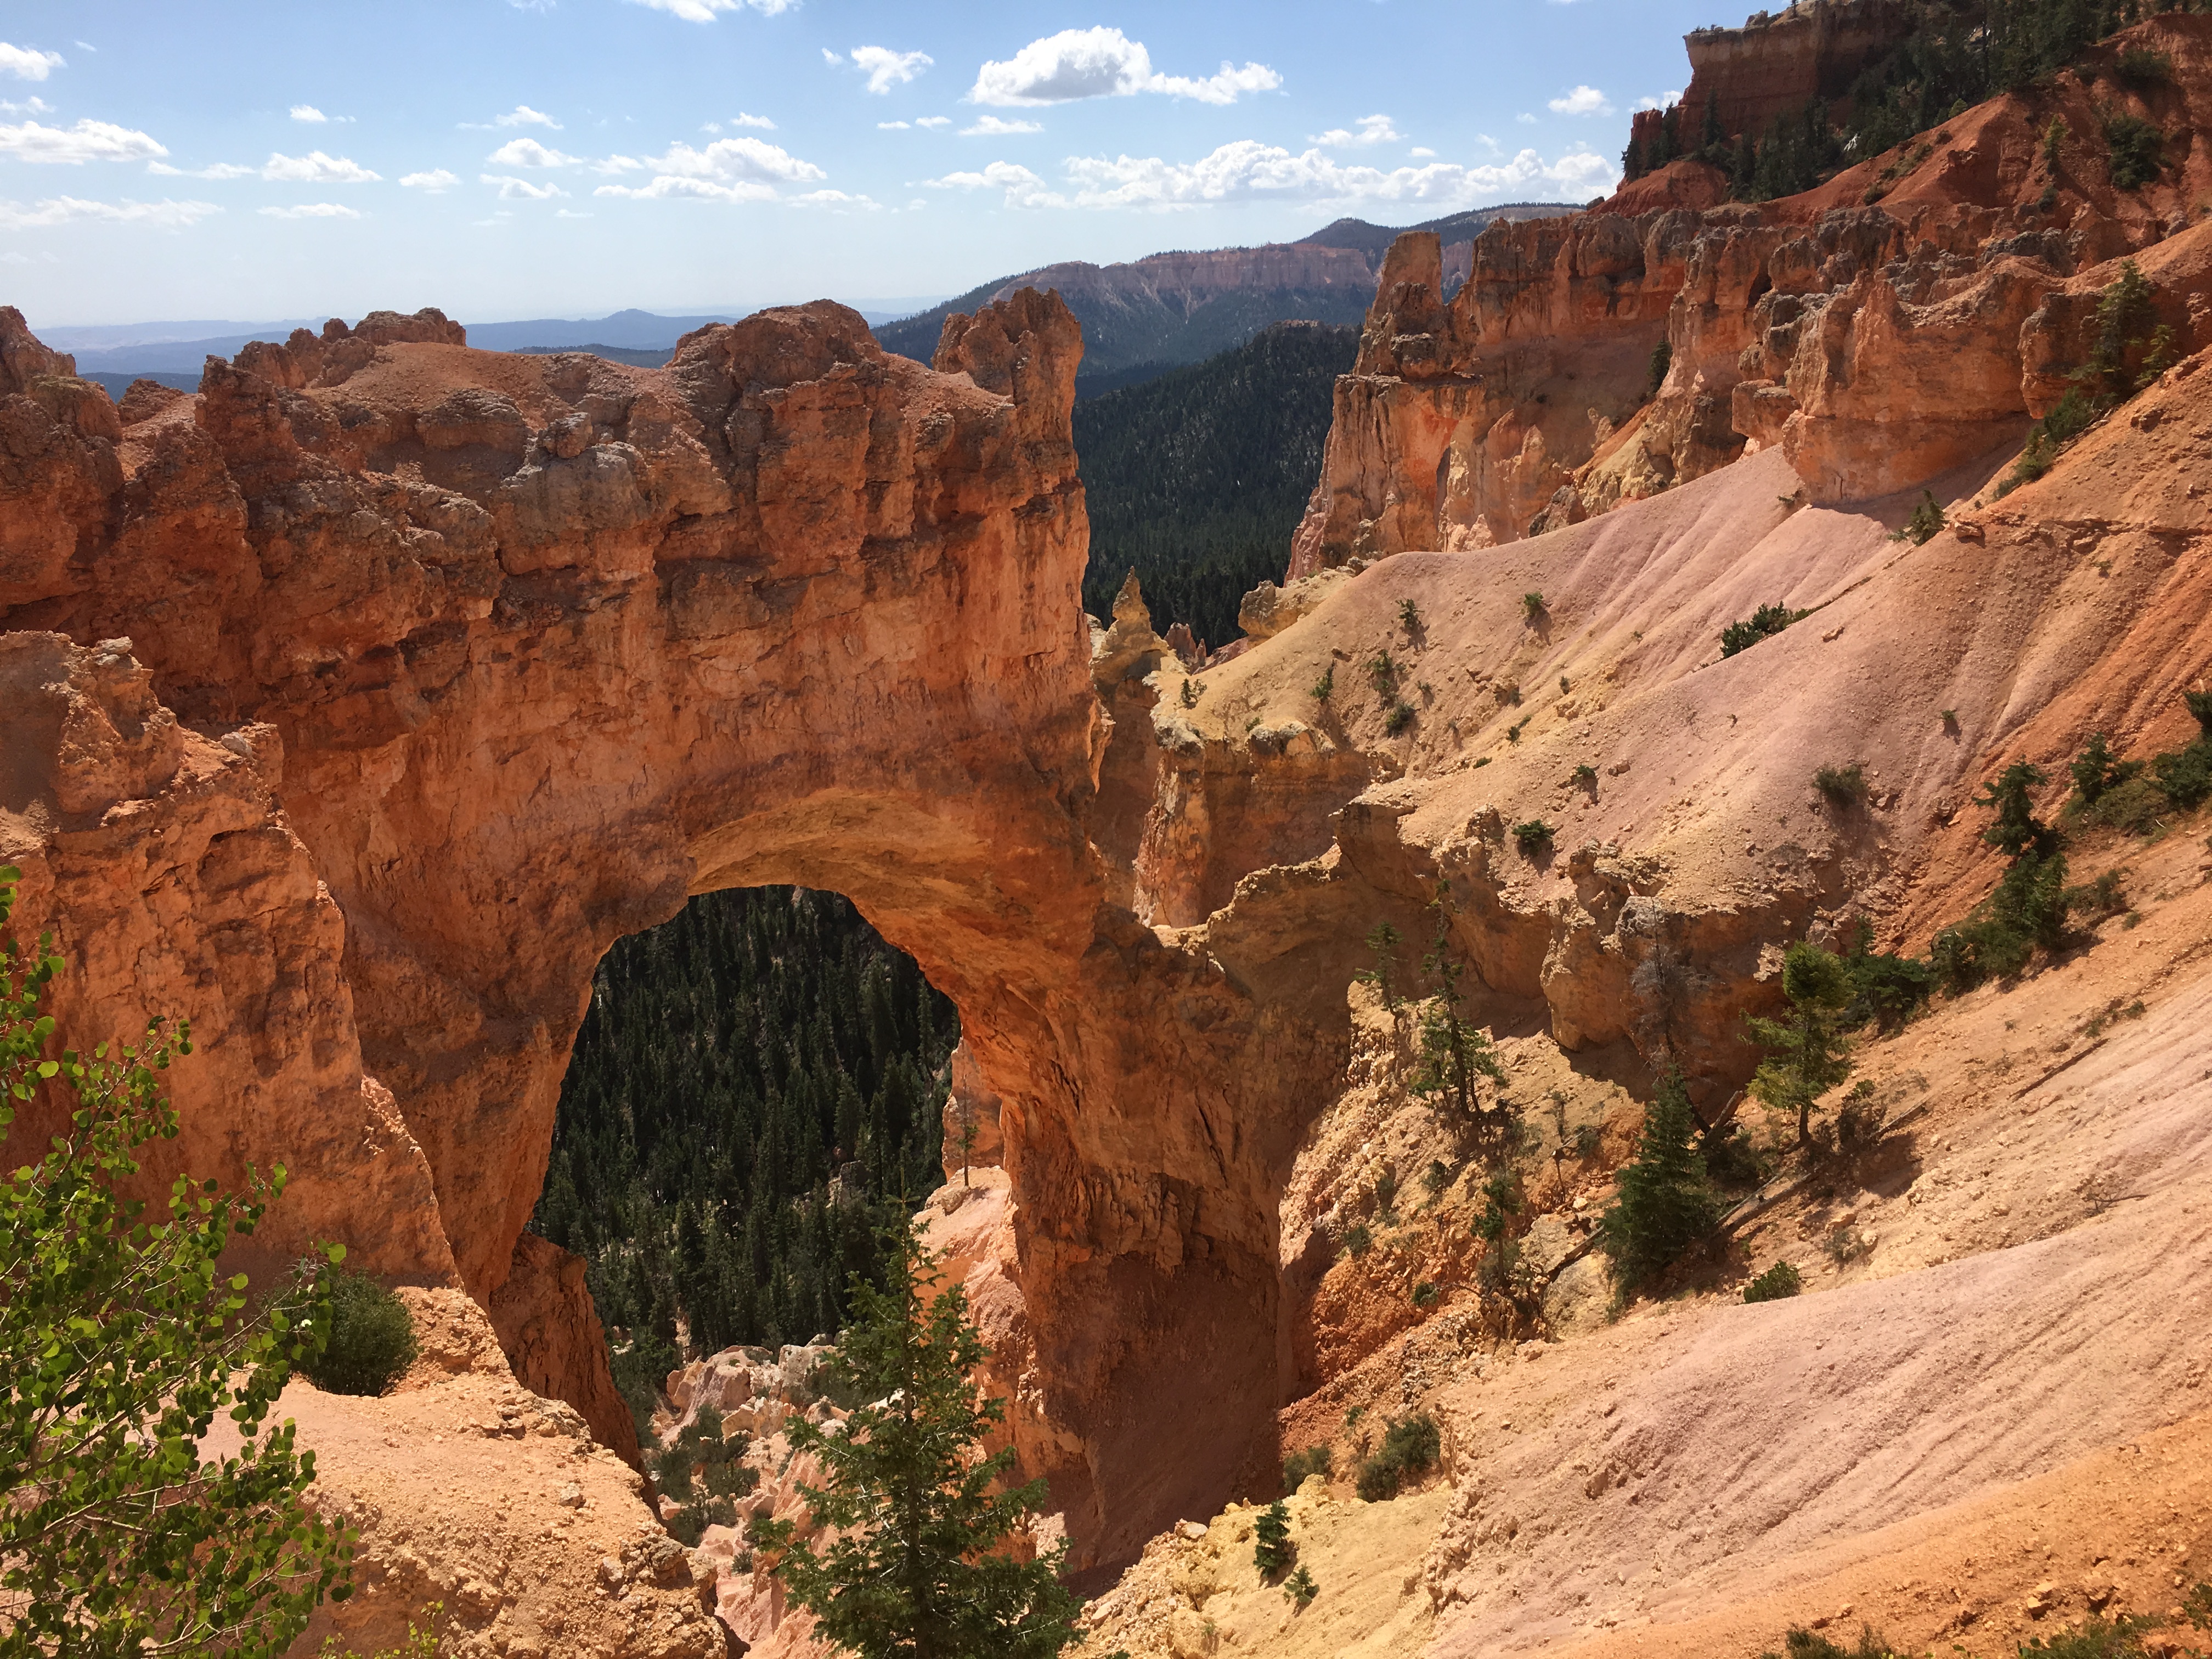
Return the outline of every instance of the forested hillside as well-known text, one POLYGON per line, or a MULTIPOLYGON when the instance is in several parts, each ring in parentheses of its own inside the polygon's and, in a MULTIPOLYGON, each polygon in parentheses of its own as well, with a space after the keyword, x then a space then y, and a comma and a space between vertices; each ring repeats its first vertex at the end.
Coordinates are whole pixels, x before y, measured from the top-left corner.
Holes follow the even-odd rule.
POLYGON ((1351 368, 1358 347, 1357 327, 1284 323, 1212 359, 1077 404, 1074 434, 1091 523, 1092 544, 1083 590, 1085 611, 1103 619, 1129 569, 1135 568, 1158 629, 1187 621, 1197 636, 1217 647, 1237 635, 1236 612, 1243 592, 1284 573, 1291 537, 1320 471, 1336 377, 1351 368))
POLYGON ((635 1412, 650 1411, 653 1390, 676 1364, 679 1316, 695 1355, 737 1343, 802 1342, 841 1326, 848 1275, 877 1270, 880 1226, 937 1188, 945 1066, 958 1036, 955 1010, 839 896, 776 887, 702 895, 667 924, 620 941, 603 960, 562 1092, 550 1170, 532 1229, 586 1259, 594 1304, 616 1344, 615 1377, 635 1412))

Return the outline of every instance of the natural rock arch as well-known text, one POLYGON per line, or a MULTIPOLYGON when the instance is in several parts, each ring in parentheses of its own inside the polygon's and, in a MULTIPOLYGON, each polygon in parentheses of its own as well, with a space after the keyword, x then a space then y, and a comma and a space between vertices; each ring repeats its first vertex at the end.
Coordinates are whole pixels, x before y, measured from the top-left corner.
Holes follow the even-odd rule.
POLYGON ((986 1081, 1003 1100, 1021 1296, 993 1315, 1024 1462, 1050 1477, 1083 1559, 1125 1553, 1178 1514, 1208 1512, 1268 1428, 1279 1391, 1273 1190, 1302 1115, 1278 1083, 1322 1035, 1287 1002, 1267 1020, 1268 1066, 1250 1066, 1252 988, 1107 902, 1106 865, 1085 830, 1111 726, 1092 692, 1079 587, 1088 539, 1068 427, 1079 333, 1059 301, 1028 290, 947 328, 934 370, 881 352, 856 314, 824 303, 690 336, 666 371, 472 351, 437 313, 374 317, 210 364, 199 395, 113 406, 0 313, 10 505, 38 533, 0 547, 0 732, 9 759, 0 854, 27 869, 25 925, 55 927, 73 964, 64 1004, 77 1029, 126 1030, 149 1010, 190 1014, 203 1051, 176 1075, 186 1131, 169 1167, 228 1176, 284 1159, 295 1184, 262 1242, 272 1255, 331 1236, 386 1277, 460 1284, 494 1311, 525 1380, 572 1398, 621 1435, 577 1275, 541 1241, 516 1245, 542 1182, 558 1086, 599 955, 710 888, 787 882, 843 891, 956 1002, 986 1081))

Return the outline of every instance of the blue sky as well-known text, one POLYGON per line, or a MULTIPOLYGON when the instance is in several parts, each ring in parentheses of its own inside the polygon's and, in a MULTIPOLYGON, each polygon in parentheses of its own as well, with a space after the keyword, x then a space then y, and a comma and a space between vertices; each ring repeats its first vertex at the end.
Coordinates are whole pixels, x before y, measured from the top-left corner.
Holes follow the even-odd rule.
POLYGON ((1045 262, 1291 240, 1344 213, 1399 225, 1501 199, 1583 200, 1613 187, 1631 110, 1683 84, 1682 33, 1724 17, 1682 0, 1311 0, 1289 3, 879 4, 877 0, 281 0, 216 4, 168 0, 0 0, 0 295, 40 327, 177 318, 260 319, 437 305, 461 319, 745 309, 826 295, 853 301, 943 295, 1045 262))

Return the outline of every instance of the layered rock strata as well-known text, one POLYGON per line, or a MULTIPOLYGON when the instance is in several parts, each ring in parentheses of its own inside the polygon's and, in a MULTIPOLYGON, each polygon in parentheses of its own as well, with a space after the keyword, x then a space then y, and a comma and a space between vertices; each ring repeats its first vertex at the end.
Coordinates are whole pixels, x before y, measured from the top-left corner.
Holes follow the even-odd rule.
MULTIPOLYGON (((1540 533, 1703 476, 1755 445, 1784 443, 1814 500, 1871 500, 2004 442, 2055 400, 2052 381, 2083 362, 2078 295, 2112 279, 2111 260, 2146 252, 2186 223, 2209 161, 2192 149, 2140 191, 2114 190, 2098 134, 2123 103, 2181 134, 2212 120, 2212 21, 2178 16, 2146 23, 2100 48, 2081 76, 1970 111, 1936 134, 1854 167, 1814 192, 1775 204, 1637 207, 1655 192, 1639 185, 1600 211, 1570 220, 1492 225, 1474 244, 1473 275, 1448 303, 1434 239, 1404 237, 1388 259, 1352 372, 1340 380, 1322 473, 1291 552, 1290 577, 1406 550, 1463 550, 1540 533), (2109 58, 2130 47, 2166 52, 2181 66, 2170 87, 2110 100, 2109 58), (2038 147, 2055 120, 2075 137, 2053 161, 2038 147)), ((2203 321, 2185 286, 2165 299, 2187 350, 2201 342, 2203 321)))

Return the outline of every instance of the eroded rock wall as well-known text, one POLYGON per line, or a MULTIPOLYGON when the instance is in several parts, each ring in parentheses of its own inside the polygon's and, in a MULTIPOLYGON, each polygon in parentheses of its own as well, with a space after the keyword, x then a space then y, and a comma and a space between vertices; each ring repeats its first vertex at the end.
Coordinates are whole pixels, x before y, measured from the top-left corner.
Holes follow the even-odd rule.
MULTIPOLYGON (((2106 117, 2123 106, 2179 135, 2212 122, 2212 19, 2152 19, 2096 49, 2082 74, 1996 100, 1804 195, 1771 204, 1711 205, 1698 163, 1682 162, 1681 193, 1656 175, 1575 219, 1489 227, 1474 245, 1472 275, 1447 306, 1434 239, 1408 234, 1388 258, 1352 371, 1340 380, 1322 475, 1292 543, 1289 578, 1402 551, 1484 548, 1562 526, 1697 478, 1756 447, 1784 444, 1814 500, 1869 500, 1918 484, 2017 434, 2086 356, 2077 322, 2092 297, 2061 316, 2050 304, 2120 257, 2144 254, 2187 226, 2212 160, 2178 138, 2167 169, 2138 190, 2114 189, 2100 135, 2106 117), (2166 52, 2178 67, 2166 86, 2130 92, 2106 60, 2132 47, 2166 52), (2055 121, 2072 136, 2052 160, 2041 143, 2055 121)), ((2202 341, 2200 286, 2179 284, 2166 297, 2185 351, 2202 341)), ((1812 35, 1826 17, 1883 10, 1871 4, 1794 9, 1765 31, 1812 35)))

